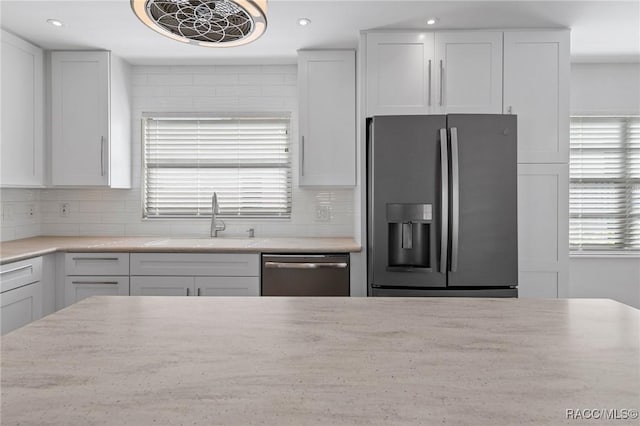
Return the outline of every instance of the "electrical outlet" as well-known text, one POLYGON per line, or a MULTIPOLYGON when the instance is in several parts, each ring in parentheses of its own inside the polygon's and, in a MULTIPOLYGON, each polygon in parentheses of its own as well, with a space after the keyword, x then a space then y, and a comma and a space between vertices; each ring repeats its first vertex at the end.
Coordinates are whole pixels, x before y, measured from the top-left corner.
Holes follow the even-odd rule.
POLYGON ((59 213, 61 217, 68 217, 70 213, 70 208, 69 203, 61 203, 59 206, 59 213))
POLYGON ((35 209, 34 205, 30 204, 31 205, 27 205, 27 215, 29 218, 33 218, 35 215, 35 209))
POLYGON ((318 205, 320 206, 316 206, 315 216, 315 220, 319 222, 329 222, 331 219, 331 211, 330 206, 322 205, 318 205))

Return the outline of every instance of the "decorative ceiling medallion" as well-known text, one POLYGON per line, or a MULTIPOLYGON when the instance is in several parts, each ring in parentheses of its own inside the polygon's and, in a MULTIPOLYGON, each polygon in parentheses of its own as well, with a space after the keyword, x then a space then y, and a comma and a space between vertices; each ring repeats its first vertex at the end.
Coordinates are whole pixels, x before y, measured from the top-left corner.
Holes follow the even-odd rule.
POLYGON ((178 41, 209 47, 232 47, 249 43, 257 39, 265 32, 267 24, 266 13, 266 0, 131 0, 131 6, 135 14, 143 23, 159 33, 178 41))

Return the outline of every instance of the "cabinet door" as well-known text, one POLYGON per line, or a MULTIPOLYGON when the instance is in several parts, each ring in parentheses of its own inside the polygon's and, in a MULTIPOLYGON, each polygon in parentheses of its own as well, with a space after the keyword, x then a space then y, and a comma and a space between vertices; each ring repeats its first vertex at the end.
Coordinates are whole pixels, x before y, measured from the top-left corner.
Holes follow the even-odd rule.
POLYGON ((433 84, 434 68, 433 57, 434 37, 432 33, 420 32, 385 32, 367 34, 366 63, 366 92, 367 116, 382 115, 395 115, 426 114, 432 112, 433 104, 433 84))
POLYGON ((77 51, 75 52, 52 52, 51 57, 52 89, 51 100, 52 116, 52 160, 51 169, 53 185, 85 185, 105 186, 109 184, 109 83, 109 52, 95 52, 77 51))
POLYGON ((435 65, 437 108, 438 113, 489 113, 500 114, 502 110, 502 32, 479 32, 444 32, 435 34, 435 65))
POLYGON ((569 258, 568 243, 568 189, 568 164, 520 164, 518 168, 518 210, 519 296, 525 298, 531 297, 544 298, 568 297, 568 262, 569 258))
POLYGON ((301 186, 354 186, 356 182, 356 118, 355 51, 300 51, 298 60, 300 132, 299 181, 301 186))
POLYGON ((518 118, 518 163, 567 163, 569 158, 568 138, 569 134, 569 31, 514 31, 504 33, 504 112, 516 114, 518 118))
POLYGON ((131 296, 191 296, 195 295, 194 288, 194 277, 182 276, 131 276, 131 296))
POLYGON ((115 276, 68 276, 65 280, 65 298, 66 306, 70 305, 90 296, 102 296, 129 295, 129 277, 115 276))
POLYGON ((260 277, 196 277, 195 281, 196 295, 201 296, 260 296, 260 277))
POLYGON ((1 67, 1 135, 0 144, 1 152, 0 181, 2 186, 41 186, 43 182, 43 55, 42 50, 2 30, 1 67))
POLYGON ((0 295, 0 308, 1 334, 5 334, 9 332, 32 322, 42 317, 42 290, 41 283, 37 282, 29 285, 5 292, 0 295))

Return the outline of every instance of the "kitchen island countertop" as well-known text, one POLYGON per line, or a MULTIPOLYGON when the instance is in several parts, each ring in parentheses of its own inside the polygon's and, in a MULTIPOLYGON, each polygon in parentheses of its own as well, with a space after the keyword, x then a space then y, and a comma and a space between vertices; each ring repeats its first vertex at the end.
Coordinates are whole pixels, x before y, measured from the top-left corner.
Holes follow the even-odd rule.
POLYGON ((200 253, 233 252, 256 253, 268 252, 289 253, 359 252, 362 248, 353 238, 345 237, 238 238, 230 237, 206 238, 141 237, 81 237, 42 236, 4 242, 0 244, 0 264, 7 263, 52 253, 57 251, 72 252, 193 252, 200 253))
MULTIPOLYGON (((638 410, 640 403, 640 311, 610 300, 561 300, 406 298, 279 298, 95 297, 85 300, 9 334, 2 338, 2 423, 8 425, 183 425, 302 425, 571 424, 566 410, 605 409, 638 410)), ((635 419, 626 418, 615 424, 637 424, 635 419)))

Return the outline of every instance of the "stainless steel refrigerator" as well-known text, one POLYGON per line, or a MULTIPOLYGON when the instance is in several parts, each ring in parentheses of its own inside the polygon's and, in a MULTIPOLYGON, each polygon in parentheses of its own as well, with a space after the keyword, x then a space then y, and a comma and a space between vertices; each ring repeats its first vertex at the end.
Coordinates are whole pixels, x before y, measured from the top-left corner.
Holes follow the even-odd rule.
POLYGON ((368 272, 369 296, 422 296, 517 297, 518 261, 517 218, 517 124, 515 115, 466 114, 411 116, 378 116, 368 119, 367 181, 368 227, 368 272))

